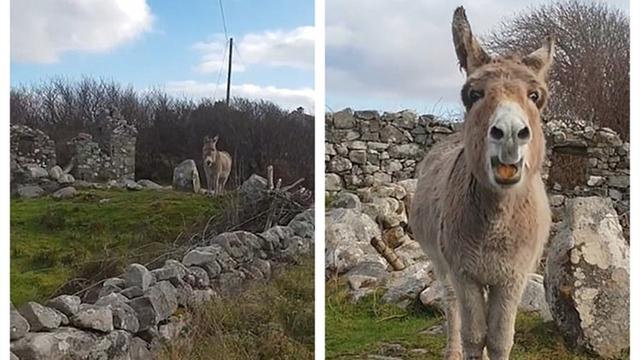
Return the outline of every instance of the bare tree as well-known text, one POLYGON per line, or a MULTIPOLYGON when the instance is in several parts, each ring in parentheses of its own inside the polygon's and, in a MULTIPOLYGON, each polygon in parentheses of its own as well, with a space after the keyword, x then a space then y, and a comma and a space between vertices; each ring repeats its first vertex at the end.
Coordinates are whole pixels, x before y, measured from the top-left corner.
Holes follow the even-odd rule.
POLYGON ((502 23, 484 39, 490 50, 501 53, 510 52, 525 54, 538 47, 538 41, 544 34, 553 34, 556 38, 556 57, 550 78, 551 90, 554 94, 547 110, 548 117, 575 117, 614 129, 625 139, 629 140, 629 103, 630 99, 629 76, 630 61, 629 38, 629 17, 619 9, 615 9, 603 2, 586 2, 575 0, 570 0, 531 8, 502 23))

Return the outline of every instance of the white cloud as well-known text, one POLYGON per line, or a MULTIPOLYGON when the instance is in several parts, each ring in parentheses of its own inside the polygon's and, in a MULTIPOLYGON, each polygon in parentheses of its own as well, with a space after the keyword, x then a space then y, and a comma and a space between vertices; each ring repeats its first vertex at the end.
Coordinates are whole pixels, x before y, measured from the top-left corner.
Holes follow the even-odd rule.
MULTIPOLYGON (((503 19, 536 4, 548 2, 552 0, 463 0, 457 2, 400 0, 391 1, 380 0, 326 0, 326 75, 327 93, 332 102, 326 104, 337 109, 347 106, 358 106, 350 103, 359 99, 369 104, 376 98, 382 103, 404 101, 411 104, 459 103, 459 90, 465 76, 459 71, 452 42, 450 22, 455 6, 464 5, 474 32, 480 35, 489 31, 503 19)), ((609 0, 613 5, 628 12, 628 0, 609 0)))
MULTIPOLYGON (((262 86, 251 84, 240 84, 238 85, 232 85, 231 92, 232 97, 240 97, 257 100, 267 100, 275 103, 286 109, 294 110, 301 105, 307 113, 313 113, 314 105, 314 90, 311 88, 302 88, 296 89, 280 88, 273 86, 262 86)), ((219 99, 224 93, 226 89, 222 85, 217 87, 215 83, 205 82, 200 82, 193 80, 187 80, 183 81, 176 81, 170 82, 165 85, 165 90, 170 94, 177 96, 184 96, 197 98, 212 97, 217 94, 219 99)))
MULTIPOLYGON (((312 69, 314 60, 314 27, 308 26, 302 26, 289 31, 279 30, 273 30, 256 33, 248 33, 238 39, 234 39, 234 44, 237 48, 237 52, 233 52, 234 71, 242 71, 247 66, 258 64, 276 67, 290 67, 302 69, 312 69)), ((213 73, 218 72, 222 61, 222 56, 225 51, 226 43, 225 37, 217 33, 211 41, 195 43, 193 48, 204 53, 196 69, 204 73, 213 73)))
POLYGON ((152 15, 147 0, 14 0, 11 3, 11 46, 12 60, 20 62, 45 63, 56 62, 63 53, 71 51, 102 52, 107 51, 125 42, 130 41, 151 29, 152 15))

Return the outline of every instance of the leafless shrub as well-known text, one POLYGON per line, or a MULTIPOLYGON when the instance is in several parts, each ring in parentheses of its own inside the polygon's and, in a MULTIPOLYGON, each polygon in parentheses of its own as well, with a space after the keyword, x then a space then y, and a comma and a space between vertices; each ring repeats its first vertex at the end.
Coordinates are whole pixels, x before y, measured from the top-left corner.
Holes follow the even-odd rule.
POLYGON ((629 17, 620 10, 615 9, 602 2, 587 2, 571 0, 531 8, 504 22, 487 37, 485 42, 491 50, 502 53, 519 53, 524 54, 536 49, 546 34, 554 34, 556 38, 556 52, 555 63, 550 76, 552 95, 547 114, 551 117, 571 117, 591 121, 597 125, 610 127, 619 133, 624 139, 629 140, 629 70, 630 66, 629 33, 629 17))

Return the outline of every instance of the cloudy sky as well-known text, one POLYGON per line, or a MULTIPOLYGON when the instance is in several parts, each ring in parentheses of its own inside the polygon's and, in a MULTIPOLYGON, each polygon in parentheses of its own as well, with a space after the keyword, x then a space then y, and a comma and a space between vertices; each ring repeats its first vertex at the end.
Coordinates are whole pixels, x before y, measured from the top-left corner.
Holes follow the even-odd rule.
MULTIPOLYGON (((413 0, 326 0, 326 104, 329 110, 337 111, 345 107, 394 111, 409 108, 419 112, 444 115, 462 112, 462 106, 459 100, 459 91, 465 75, 459 71, 451 38, 450 23, 454 8, 459 5, 464 5, 474 33, 481 35, 491 30, 496 24, 533 4, 548 3, 548 0, 461 0, 457 1, 413 0)), ((610 5, 629 13, 628 0, 608 0, 610 5)))
MULTIPOLYGON (((28 84, 56 76, 78 79, 84 75, 112 79, 140 90, 159 87, 176 96, 224 98, 225 93, 227 44, 218 0, 167 1, 163 0, 11 0, 11 82, 12 86, 28 84)), ((233 38, 236 49, 233 54, 232 96, 267 99, 289 109, 303 106, 308 112, 313 110, 313 67, 314 27, 313 0, 222 0, 228 35, 233 38)))

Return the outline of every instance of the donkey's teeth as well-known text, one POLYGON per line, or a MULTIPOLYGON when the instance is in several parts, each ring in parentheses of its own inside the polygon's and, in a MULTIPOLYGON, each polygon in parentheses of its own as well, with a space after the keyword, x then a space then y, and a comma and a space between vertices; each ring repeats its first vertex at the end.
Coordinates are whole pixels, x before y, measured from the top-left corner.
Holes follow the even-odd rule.
POLYGON ((498 164, 496 168, 497 174, 503 179, 510 179, 514 177, 517 173, 518 169, 515 165, 512 165, 498 164))

